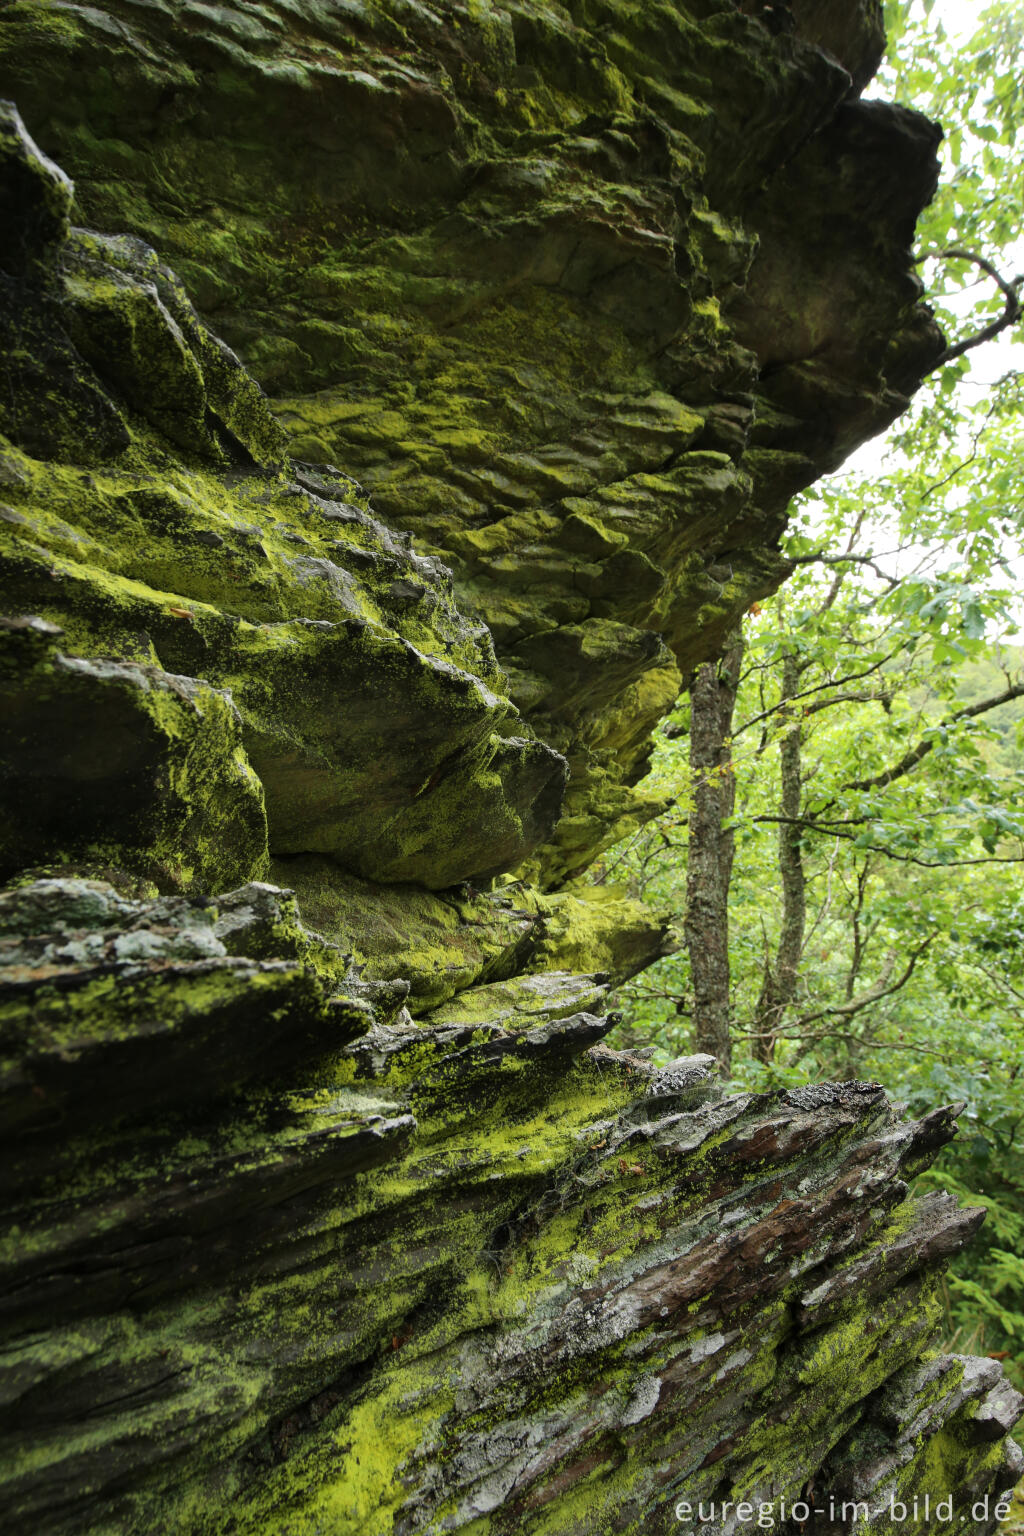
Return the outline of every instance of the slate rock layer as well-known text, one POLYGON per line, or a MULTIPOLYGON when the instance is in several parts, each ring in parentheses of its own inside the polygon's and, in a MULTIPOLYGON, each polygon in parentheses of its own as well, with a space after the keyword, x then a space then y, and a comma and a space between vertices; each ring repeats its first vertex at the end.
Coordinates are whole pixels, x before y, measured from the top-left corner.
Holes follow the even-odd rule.
POLYGON ((401 992, 368 987, 337 952, 301 930, 285 892, 254 883, 219 899, 125 897, 100 880, 40 880, 0 895, 0 1081, 3 1200, 18 1222, 0 1249, 5 1531, 28 1532, 578 1532, 695 1529, 676 1506, 748 1501, 783 1515, 813 1482, 817 1506, 851 1509, 828 1530, 895 1532, 887 1510, 916 1497, 996 1505, 1024 1464, 1007 1435, 1024 1405, 994 1362, 937 1354, 937 1275, 982 1219, 940 1193, 912 1199, 907 1184, 954 1132, 953 1111, 902 1121, 877 1085, 850 1083, 724 1098, 708 1056, 661 1068, 597 1044, 609 1025, 561 983, 532 986, 530 1014, 411 1023, 401 992))
POLYGON ((828 1530, 896 1532, 891 1503, 926 1496, 994 1507, 1022 1469, 1009 1434, 1022 1406, 995 1363, 937 1354, 936 1277, 981 1217, 909 1186, 953 1132, 953 1109, 905 1122, 876 1085, 852 1083, 725 1098, 706 1056, 665 1067, 605 1048, 607 992, 677 942, 665 921, 614 886, 582 878, 595 856, 660 809, 642 783, 654 724, 752 600, 777 585, 787 500, 894 417, 941 348, 910 265, 914 219, 934 183, 936 130, 915 115, 858 98, 883 45, 878 0, 565 0, 201 4, 12 0, 1 11, 0 145, 0 565, 7 616, 0 627, 0 1191, 0 1481, 4 1536, 434 1536, 569 1536, 692 1529, 679 1508, 766 1501, 789 1536, 800 1496, 826 1500, 828 1530))

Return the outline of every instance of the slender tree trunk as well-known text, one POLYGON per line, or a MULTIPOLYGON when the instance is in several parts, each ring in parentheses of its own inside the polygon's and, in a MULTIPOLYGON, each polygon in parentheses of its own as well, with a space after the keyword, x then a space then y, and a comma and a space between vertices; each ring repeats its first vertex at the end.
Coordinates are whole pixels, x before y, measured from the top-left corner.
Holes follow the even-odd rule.
MULTIPOLYGON (((802 828, 793 824, 801 815, 802 793, 801 753, 802 733, 798 718, 791 716, 780 742, 781 816, 792 820, 779 822, 778 857, 783 899, 781 928, 774 964, 766 959, 762 987, 755 1014, 756 1054, 762 1061, 769 1062, 773 1059, 776 1038, 795 995, 804 943, 806 920, 806 880, 802 857, 802 828)), ((783 699, 791 698, 798 692, 801 669, 796 657, 786 656, 783 668, 783 699)))
POLYGON ((693 991, 696 1050, 716 1056, 725 1075, 731 1068, 728 900, 734 850, 734 832, 724 826, 734 811, 735 779, 731 764, 731 731, 743 651, 742 632, 735 630, 720 661, 706 664, 697 671, 691 691, 690 765, 693 777, 693 803, 689 818, 686 921, 683 935, 689 953, 693 991))

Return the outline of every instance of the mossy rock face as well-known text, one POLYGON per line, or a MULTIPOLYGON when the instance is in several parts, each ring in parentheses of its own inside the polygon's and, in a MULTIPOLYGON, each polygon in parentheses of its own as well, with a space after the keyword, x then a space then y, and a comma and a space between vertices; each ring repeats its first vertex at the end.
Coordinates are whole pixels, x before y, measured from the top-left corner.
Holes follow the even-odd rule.
POLYGON ((165 889, 224 890, 265 872, 267 856, 264 792, 242 749, 240 719, 228 695, 202 682, 131 662, 84 659, 61 652, 62 631, 40 619, 0 621, 0 712, 4 718, 5 742, 0 791, 0 878, 8 879, 27 867, 64 864, 121 866, 165 889))
POLYGON ((142 453, 114 475, 61 471, 21 459, 0 535, 7 599, 61 627, 76 650, 122 653, 229 690, 241 720, 241 739, 266 792, 271 852, 280 855, 321 852, 362 877, 442 888, 469 878, 484 879, 522 863, 546 837, 560 812, 567 768, 560 754, 531 735, 504 690, 488 636, 454 608, 443 568, 402 551, 358 506, 321 499, 294 482, 253 482, 230 491, 200 471, 178 473, 160 491, 152 488, 151 459, 142 453))
POLYGON ((69 333, 76 347, 113 392, 126 399, 175 445, 218 462, 242 461, 270 467, 282 459, 284 439, 269 413, 264 395, 233 354, 198 318, 179 280, 142 241, 76 230, 61 254, 69 333))
POLYGON ((571 972, 546 971, 538 974, 518 976, 508 981, 490 983, 465 990, 449 1003, 431 1011, 431 1025, 474 1025, 483 1021, 509 1029, 531 1029, 546 1020, 567 1018, 578 1012, 597 1013, 606 994, 609 977, 603 973, 589 976, 571 972))
POLYGON ((548 895, 521 881, 498 883, 487 893, 466 883, 447 891, 430 891, 407 884, 377 885, 352 877, 327 858, 304 856, 273 861, 272 878, 293 890, 305 922, 354 958, 370 982, 394 982, 403 978, 409 985, 408 1009, 416 1016, 427 1015, 470 987, 473 995, 465 1000, 480 1022, 496 1021, 507 1011, 505 993, 490 990, 492 983, 508 982, 524 973, 601 972, 604 982, 615 986, 678 947, 678 937, 668 923, 618 887, 581 885, 548 895))
POLYGON ((0 104, 0 296, 0 346, 4 354, 7 385, 0 400, 0 430, 14 433, 33 453, 70 455, 80 462, 99 461, 126 448, 129 436, 116 407, 72 344, 60 320, 58 263, 69 238, 74 188, 65 173, 36 147, 12 102, 0 104))
MULTIPOLYGON (((13 127, 2 143, 13 211, 26 228, 0 295, 0 310, 19 337, 2 471, 6 493, 0 547, 6 601, 62 627, 75 650, 103 657, 107 673, 160 662, 182 694, 196 675, 231 693, 240 716, 242 741, 265 790, 274 854, 324 853, 364 878, 444 888, 467 878, 487 879, 521 863, 544 841, 559 815, 567 770, 560 753, 535 738, 508 698, 487 629, 458 611, 447 570, 437 559, 421 557, 370 515, 356 483, 312 469, 295 480, 280 467, 281 438, 259 389, 234 356, 199 320, 177 279, 140 240, 73 231, 66 222, 71 189, 9 114, 13 127), (75 362, 61 377, 79 392, 77 414, 46 390, 50 354, 75 362), (50 346, 19 370, 25 313, 44 330, 50 346), (98 401, 113 435, 103 442, 82 429, 82 410, 98 401)), ((176 883, 218 890, 260 871, 242 839, 235 854, 227 837, 224 872, 212 864, 179 875, 176 883)), ((219 848, 225 816, 211 809, 177 838, 179 863, 201 838, 219 848)), ((62 857, 58 846, 33 847, 29 839, 5 853, 7 873, 62 857)), ((109 816, 107 861, 137 867, 138 854, 120 819, 109 816)), ((236 735, 219 751, 208 729, 201 745, 213 773, 231 777, 241 745, 236 735)))
MULTIPOLYGON (((459 606, 488 624, 530 730, 569 760, 574 801, 529 866, 549 887, 579 874, 605 846, 651 816, 652 802, 637 786, 653 721, 746 609, 782 579, 778 540, 788 499, 894 417, 943 344, 919 301, 910 256, 914 216, 934 183, 936 130, 899 110, 857 99, 882 48, 880 4, 804 0, 791 7, 709 0, 670 3, 446 0, 440 11, 395 0, 317 9, 276 2, 256 12, 214 6, 180 25, 173 7, 108 0, 104 9, 22 0, 5 7, 0 78, 45 148, 76 176, 82 219, 109 235, 127 231, 173 265, 192 299, 271 394, 274 413, 296 459, 342 466, 373 494, 375 515, 451 567, 459 606), (610 667, 606 647, 582 647, 559 688, 536 655, 561 656, 597 625, 618 625, 622 642, 610 667)), ((138 298, 99 314, 90 261, 118 266, 93 237, 76 301, 95 338, 117 333, 122 379, 132 376, 127 330, 143 335, 152 314, 138 298)), ((197 443, 204 427, 195 412, 179 413, 175 429, 197 443)))
POLYGON ((28 133, 13 102, 1 101, 0 109, 0 204, 4 217, 0 248, 0 263, 4 272, 13 277, 31 276, 39 268, 45 270, 70 233, 70 217, 73 201, 73 186, 64 171, 41 152, 28 133))
POLYGON ((950 1111, 906 1123, 875 1085, 853 1083, 725 1098, 707 1056, 661 1068, 600 1046, 599 978, 538 977, 501 991, 502 1022, 451 1016, 416 1025, 298 921, 287 892, 253 883, 216 901, 126 896, 100 880, 42 879, 0 896, 0 1163, 5 1201, 17 1218, 0 1243, 5 1521, 13 1536, 121 1533, 384 1536, 397 1532, 527 1533, 690 1529, 678 1505, 740 1500, 793 1505, 809 1482, 870 1513, 843 1517, 838 1529, 884 1531, 890 1500, 940 1491, 996 1505, 1020 1467, 1007 1433, 1023 1407, 994 1362, 941 1357, 934 1349, 940 1267, 980 1220, 944 1195, 908 1199, 906 1182, 953 1133, 950 1111))
POLYGON ((70 228, 74 190, 68 177, 36 147, 12 103, 0 103, 0 198, 6 231, 0 251, 0 333, 7 355, 8 381, 0 407, 0 426, 17 444, 44 458, 97 463, 126 450, 131 437, 119 403, 125 398, 171 441, 218 463, 274 464, 282 458, 284 439, 268 412, 264 396, 236 358, 198 318, 180 283, 140 239, 111 239, 70 228))
POLYGON ((0 106, 0 575, 3 591, 0 919, 0 1497, 7 1536, 609 1536, 687 1530, 687 1501, 792 1501, 812 1485, 866 1504, 880 1534, 891 1498, 946 1486, 995 1501, 1020 1470, 1008 1433, 1022 1406, 993 1365, 936 1356, 939 1272, 979 1219, 943 1196, 913 1201, 907 1185, 953 1131, 950 1111, 909 1123, 868 1083, 725 1097, 705 1056, 666 1067, 605 1048, 604 992, 674 947, 668 925, 619 888, 583 883, 594 856, 661 808, 642 783, 653 725, 751 602, 778 584, 786 500, 896 414, 941 343, 919 303, 908 252, 915 213, 931 187, 935 130, 910 114, 857 101, 881 42, 878 0, 650 0, 366 0, 248 5, 11 0, 0 28, 0 84, 22 107, 0 106))

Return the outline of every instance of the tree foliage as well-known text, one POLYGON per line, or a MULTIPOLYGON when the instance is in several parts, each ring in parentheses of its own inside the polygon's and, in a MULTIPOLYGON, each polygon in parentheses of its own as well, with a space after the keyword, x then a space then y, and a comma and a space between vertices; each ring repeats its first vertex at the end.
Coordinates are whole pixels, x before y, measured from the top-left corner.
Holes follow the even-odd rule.
POLYGON ((735 1079, 754 1088, 832 1076, 877 1079, 916 1113, 953 1100, 965 1104, 961 1138, 930 1178, 990 1211, 983 1234, 949 1278, 950 1331, 962 1345, 1009 1353, 1024 1377, 1024 653, 1019 646, 1018 572, 1024 568, 1024 470, 1019 449, 1024 383, 1006 341, 1021 328, 1015 242, 1024 224, 1022 160, 1024 7, 1002 0, 981 9, 973 37, 954 47, 933 0, 886 5, 892 51, 881 84, 892 97, 940 119, 946 130, 943 184, 919 231, 922 276, 951 348, 889 440, 882 469, 848 469, 807 495, 796 509, 785 548, 793 571, 785 588, 745 622, 738 689, 722 672, 707 698, 728 695, 733 712, 720 752, 705 741, 697 768, 691 763, 690 702, 685 698, 664 729, 651 787, 672 796, 671 810, 605 859, 605 879, 623 882, 676 916, 691 942, 623 990, 620 1044, 650 1044, 675 1057, 699 1044, 709 982, 695 942, 694 853, 686 902, 688 842, 706 862, 708 807, 722 806, 730 866, 727 1011, 735 1079))

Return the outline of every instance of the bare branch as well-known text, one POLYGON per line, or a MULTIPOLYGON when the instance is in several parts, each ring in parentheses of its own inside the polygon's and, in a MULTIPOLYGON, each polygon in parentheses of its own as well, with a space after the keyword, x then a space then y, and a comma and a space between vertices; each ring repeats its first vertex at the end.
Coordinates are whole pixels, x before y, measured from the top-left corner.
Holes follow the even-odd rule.
MULTIPOLYGON (((871 843, 860 843, 861 852, 877 852, 894 861, 911 864, 921 867, 950 869, 963 867, 996 864, 1024 863, 1024 852, 1011 856, 988 855, 982 858, 957 858, 953 860, 927 860, 912 855, 899 853, 883 845, 871 843)), ((850 841, 857 841, 861 834, 841 829, 860 826, 872 819, 867 817, 851 818, 841 823, 825 822, 799 817, 783 817, 764 814, 751 818, 752 823, 787 823, 804 827, 809 831, 832 837, 840 837, 850 841)))
POLYGON ((948 485, 966 468, 977 460, 981 440, 998 405, 998 401, 993 401, 986 413, 976 433, 972 434, 972 446, 970 454, 938 481, 931 484, 922 491, 919 498, 919 505, 924 511, 926 499, 948 485))
MULTIPOLYGON (((948 1047, 930 1047, 914 1042, 897 1042, 880 1040, 876 1037, 871 1039, 869 1047, 873 1050, 900 1050, 937 1058, 948 1062, 949 1056, 948 1047)), ((834 1031, 818 1029, 797 1034, 784 1031, 777 1037, 780 1041, 798 1040, 815 1044, 835 1039, 834 1031)), ((755 1038, 741 1033, 737 1038, 744 1039, 755 1038)))
POLYGON ((859 995, 840 1003, 824 1007, 812 1013, 803 1016, 794 1021, 793 1027, 800 1030, 824 1017, 837 1017, 848 1018, 886 997, 893 995, 904 987, 912 976, 919 960, 937 936, 931 933, 911 953, 908 963, 895 981, 890 981, 895 964, 895 952, 891 952, 875 985, 859 995))
MULTIPOLYGON (((825 597, 816 611, 815 617, 822 618, 832 607, 837 600, 848 572, 838 568, 825 597)), ((850 556, 860 535, 868 510, 866 504, 861 509, 852 526, 844 554, 850 556)))
MULTIPOLYGON (((878 564, 874 557, 846 554, 831 556, 819 552, 809 555, 788 557, 786 564, 792 569, 802 565, 819 564, 826 566, 839 566, 854 564, 868 567, 885 583, 890 591, 900 584, 902 577, 890 577, 878 564)), ((902 553, 902 548, 892 553, 902 553)))
MULTIPOLYGON (((935 744, 935 736, 920 741, 890 768, 868 779, 849 782, 843 786, 843 790, 868 791, 885 787, 912 771, 932 750, 935 744)), ((975 718, 1001 705, 1024 696, 1024 681, 1009 685, 1002 693, 967 707, 944 719, 935 729, 941 730, 968 718, 975 718)))
POLYGON ((889 688, 871 692, 853 692, 834 695, 830 698, 817 701, 804 707, 802 711, 803 716, 809 716, 836 705, 846 703, 881 703, 887 709, 891 706, 893 695, 889 688))
POLYGON ((863 963, 871 930, 870 923, 868 937, 864 934, 862 921, 871 868, 871 859, 867 857, 856 871, 856 896, 851 916, 853 946, 850 965, 845 986, 845 995, 847 1000, 852 999, 858 976, 863 963))
MULTIPOLYGON (((997 284, 1004 297, 1004 308, 1003 313, 974 335, 946 349, 933 366, 930 373, 992 339, 1020 319, 1022 312, 1022 304, 1019 290, 1024 278, 1019 276, 1011 281, 1006 280, 990 262, 978 254, 957 248, 950 248, 933 254, 935 259, 953 259, 964 260, 977 266, 997 284)), ((931 258, 925 255, 918 262, 931 258)))
POLYGON ((975 959, 969 962, 973 968, 977 970, 996 986, 1002 988, 1018 1001, 1024 1002, 1024 994, 1010 983, 1005 977, 998 974, 975 959))
POLYGON ((877 672, 897 655, 902 647, 897 647, 880 660, 863 670, 832 679, 796 693, 790 698, 781 700, 776 704, 764 709, 735 729, 731 735, 734 740, 750 727, 806 698, 831 688, 842 687, 870 676, 877 672))

